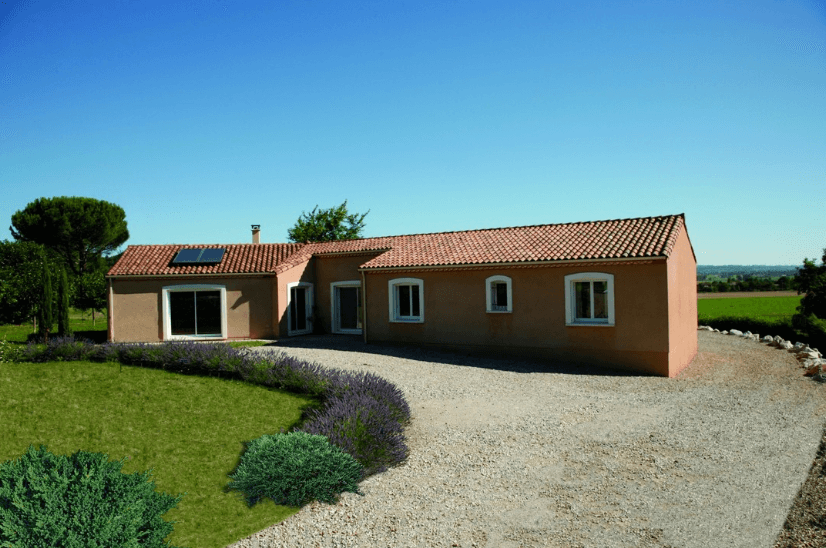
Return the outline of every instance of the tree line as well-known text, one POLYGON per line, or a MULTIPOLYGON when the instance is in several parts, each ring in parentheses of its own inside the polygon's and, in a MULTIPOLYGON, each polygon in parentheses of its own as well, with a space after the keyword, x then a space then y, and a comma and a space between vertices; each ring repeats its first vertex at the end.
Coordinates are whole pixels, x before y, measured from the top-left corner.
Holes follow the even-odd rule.
MULTIPOLYGON (((717 292, 750 291, 777 291, 798 290, 799 284, 796 276, 781 276, 776 279, 765 277, 736 275, 732 275, 725 279, 704 279, 697 282, 697 291, 702 293, 717 292)), ((699 275, 697 279, 701 279, 699 275)))

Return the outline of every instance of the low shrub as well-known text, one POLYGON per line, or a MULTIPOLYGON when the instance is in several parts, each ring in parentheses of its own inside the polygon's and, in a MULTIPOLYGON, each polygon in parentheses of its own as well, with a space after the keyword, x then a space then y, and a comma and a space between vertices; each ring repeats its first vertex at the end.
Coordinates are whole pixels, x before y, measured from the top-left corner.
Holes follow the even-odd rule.
POLYGON ((124 462, 108 462, 108 455, 79 451, 69 456, 51 454, 44 445, 35 450, 31 445, 21 458, 7 461, 0 466, 0 546, 8 547, 39 546, 78 548, 112 546, 157 548, 169 546, 163 539, 173 532, 173 523, 162 520, 162 515, 176 506, 184 494, 175 497, 154 491, 154 483, 148 479, 150 472, 127 474, 120 472, 124 462))
POLYGON ((239 490, 246 495, 247 503, 251 506, 264 497, 270 498, 278 505, 301 506, 314 500, 330 503, 336 502, 339 494, 346 491, 361 494, 358 490, 358 483, 362 478, 363 468, 353 457, 328 442, 327 437, 300 432, 292 432, 262 436, 249 442, 237 468, 230 476, 234 480, 227 485, 227 490, 239 490))
POLYGON ((387 405, 362 392, 342 397, 337 397, 326 400, 321 410, 310 410, 307 422, 299 429, 304 432, 325 436, 334 444, 353 456, 365 469, 365 476, 385 471, 391 465, 399 463, 406 459, 409 451, 404 441, 402 424, 394 420, 387 405))
POLYGON ((4 336, 3 340, 0 340, 0 363, 12 363, 18 361, 20 353, 16 345, 9 343, 4 336))
POLYGON ((354 457, 365 469, 365 476, 385 471, 388 467, 401 462, 407 458, 409 452, 404 439, 403 426, 409 422, 410 410, 401 390, 388 381, 372 373, 356 372, 329 371, 330 386, 321 409, 309 410, 307 420, 300 430, 308 433, 323 435, 354 457))

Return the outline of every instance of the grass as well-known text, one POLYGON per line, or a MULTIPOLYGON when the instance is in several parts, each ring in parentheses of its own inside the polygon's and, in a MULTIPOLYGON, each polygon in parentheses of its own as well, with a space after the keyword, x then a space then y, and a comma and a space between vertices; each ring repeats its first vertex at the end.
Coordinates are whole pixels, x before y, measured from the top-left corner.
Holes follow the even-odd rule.
POLYGON ((51 452, 67 455, 79 450, 109 454, 109 460, 129 459, 123 468, 124 474, 152 469, 156 490, 172 494, 187 493, 176 507, 163 516, 165 520, 177 522, 168 540, 174 545, 195 548, 222 548, 297 513, 298 508, 279 506, 266 498, 250 509, 238 491, 223 492, 244 448, 242 442, 294 426, 300 419, 302 410, 315 403, 311 398, 226 379, 178 374, 162 370, 109 363, 79 362, 49 362, 45 363, 0 363, 0 415, 5 426, 0 441, 0 462, 20 457, 30 444, 47 446, 51 452))
MULTIPOLYGON (((93 337, 96 333, 99 338, 106 339, 107 321, 106 313, 96 312, 94 324, 91 316, 91 312, 85 312, 75 309, 70 309, 69 319, 70 321, 70 327, 76 335, 81 336, 93 337)), ((31 323, 29 322, 19 325, 0 325, 0 341, 4 338, 10 342, 14 342, 25 343, 29 334, 33 332, 31 323)), ((57 331, 57 323, 55 322, 52 332, 55 335, 57 331)))
POLYGON ((701 323, 723 317, 738 316, 745 316, 755 319, 762 319, 769 323, 783 323, 783 317, 790 317, 796 313, 796 308, 800 303, 802 296, 791 296, 789 297, 760 297, 738 298, 698 299, 698 316, 701 323))

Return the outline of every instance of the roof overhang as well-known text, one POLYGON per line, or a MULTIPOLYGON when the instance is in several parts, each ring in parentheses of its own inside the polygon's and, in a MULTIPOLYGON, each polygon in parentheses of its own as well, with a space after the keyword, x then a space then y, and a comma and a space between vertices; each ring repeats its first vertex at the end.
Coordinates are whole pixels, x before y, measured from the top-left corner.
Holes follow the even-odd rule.
POLYGON ((275 277, 277 274, 270 272, 262 272, 258 273, 197 273, 175 274, 145 274, 141 275, 133 274, 105 275, 105 278, 114 279, 137 279, 160 278, 181 278, 204 277, 275 277))
POLYGON ((436 265, 420 265, 364 268, 358 268, 358 270, 366 273, 375 272, 401 270, 407 270, 472 269, 481 269, 511 267, 541 267, 562 266, 570 264, 582 264, 605 263, 611 264, 667 262, 667 256, 653 256, 651 257, 607 258, 542 261, 531 261, 509 262, 436 265))

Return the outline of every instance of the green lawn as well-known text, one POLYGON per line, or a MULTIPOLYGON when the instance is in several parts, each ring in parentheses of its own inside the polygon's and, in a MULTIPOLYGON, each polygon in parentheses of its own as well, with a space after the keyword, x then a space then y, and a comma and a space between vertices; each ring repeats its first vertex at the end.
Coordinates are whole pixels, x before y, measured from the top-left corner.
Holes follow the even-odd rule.
POLYGON ((69 362, 0 364, 0 422, 3 426, 0 442, 0 462, 20 457, 30 445, 45 444, 52 453, 68 455, 78 450, 109 454, 109 460, 129 459, 122 469, 124 473, 141 472, 151 469, 156 489, 174 495, 187 492, 176 508, 164 515, 164 519, 177 522, 168 540, 177 546, 193 548, 222 548, 297 513, 298 508, 277 506, 268 498, 249 509, 239 491, 223 492, 243 450, 242 443, 296 424, 304 407, 315 403, 310 398, 219 378, 182 375, 161 370, 128 366, 115 363, 69 362))
POLYGON ((738 298, 698 299, 698 314, 701 324, 705 321, 728 316, 748 317, 763 320, 769 323, 777 323, 789 320, 796 312, 796 308, 800 303, 802 296, 793 296, 789 297, 762 297, 738 298))
MULTIPOLYGON (((94 322, 90 311, 84 312, 74 309, 70 309, 70 326, 72 330, 82 336, 86 332, 99 332, 104 339, 107 328, 106 313, 96 312, 94 322)), ((25 342, 27 338, 33 331, 31 321, 20 325, 0 325, 0 341, 6 336, 6 340, 14 342, 25 342)), ((57 323, 55 322, 52 332, 55 335, 57 331, 57 323)))

